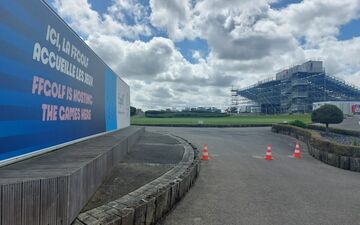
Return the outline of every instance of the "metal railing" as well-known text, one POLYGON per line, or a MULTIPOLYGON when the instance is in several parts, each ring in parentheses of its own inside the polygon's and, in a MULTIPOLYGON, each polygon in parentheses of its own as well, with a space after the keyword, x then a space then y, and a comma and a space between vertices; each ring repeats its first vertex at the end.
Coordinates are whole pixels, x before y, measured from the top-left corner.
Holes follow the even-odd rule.
POLYGON ((308 92, 292 92, 291 97, 294 98, 305 98, 309 97, 309 96, 308 92))
POLYGON ((291 83, 292 86, 303 85, 307 85, 308 83, 308 81, 304 79, 295 79, 297 80, 292 80, 291 83))

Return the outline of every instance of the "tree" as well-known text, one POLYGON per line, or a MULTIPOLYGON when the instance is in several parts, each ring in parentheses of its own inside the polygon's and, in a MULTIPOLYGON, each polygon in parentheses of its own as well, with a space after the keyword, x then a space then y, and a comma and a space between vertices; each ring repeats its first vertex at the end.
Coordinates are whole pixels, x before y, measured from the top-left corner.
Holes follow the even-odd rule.
POLYGON ((136 115, 136 108, 132 106, 130 106, 130 115, 132 116, 136 115))
POLYGON ((237 107, 230 107, 226 109, 225 108, 225 112, 230 113, 237 113, 238 111, 237 112, 237 107))
POLYGON ((344 117, 343 114, 343 113, 337 106, 328 104, 326 104, 313 111, 311 117, 312 122, 321 123, 326 125, 326 133, 328 133, 328 130, 329 124, 337 124, 342 122, 344 117))

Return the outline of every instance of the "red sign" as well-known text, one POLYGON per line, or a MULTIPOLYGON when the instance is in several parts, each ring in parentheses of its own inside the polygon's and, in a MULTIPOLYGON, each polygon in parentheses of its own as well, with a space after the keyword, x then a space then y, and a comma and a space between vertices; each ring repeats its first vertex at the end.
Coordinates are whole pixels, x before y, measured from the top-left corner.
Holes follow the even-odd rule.
POLYGON ((352 113, 360 113, 360 105, 359 104, 356 104, 352 105, 352 113))

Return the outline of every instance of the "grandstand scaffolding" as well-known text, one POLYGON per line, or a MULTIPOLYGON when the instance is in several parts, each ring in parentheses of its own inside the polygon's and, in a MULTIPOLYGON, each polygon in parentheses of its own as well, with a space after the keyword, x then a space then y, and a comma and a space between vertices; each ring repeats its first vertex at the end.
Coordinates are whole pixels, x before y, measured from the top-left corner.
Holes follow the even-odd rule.
POLYGON ((235 99, 241 96, 253 101, 257 103, 261 108, 261 112, 266 114, 289 113, 306 113, 312 111, 312 103, 320 101, 360 101, 360 89, 353 85, 351 85, 340 79, 326 74, 323 65, 322 61, 308 61, 303 64, 294 66, 277 73, 275 78, 270 78, 259 82, 246 88, 238 89, 231 88, 232 98, 235 99))

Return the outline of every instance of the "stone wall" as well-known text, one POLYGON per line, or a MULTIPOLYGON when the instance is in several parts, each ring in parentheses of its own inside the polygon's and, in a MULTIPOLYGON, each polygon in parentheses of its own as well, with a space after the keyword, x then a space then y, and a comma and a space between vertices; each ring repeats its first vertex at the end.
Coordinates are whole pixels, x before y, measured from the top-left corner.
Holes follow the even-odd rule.
POLYGON ((181 162, 171 170, 166 173, 157 179, 138 189, 118 199, 101 206, 80 214, 73 223, 72 225, 113 225, 117 224, 126 225, 148 225, 155 224, 163 218, 186 193, 194 183, 200 171, 200 160, 196 148, 186 141, 180 138, 172 136, 175 138, 184 146, 185 150, 183 158, 181 162))
POLYGON ((309 154, 315 158, 327 164, 340 168, 353 171, 360 172, 360 147, 356 146, 351 146, 338 144, 327 140, 321 137, 319 133, 315 131, 292 126, 288 125, 277 124, 272 126, 272 131, 278 133, 288 135, 296 138, 306 143, 308 148, 309 154))

